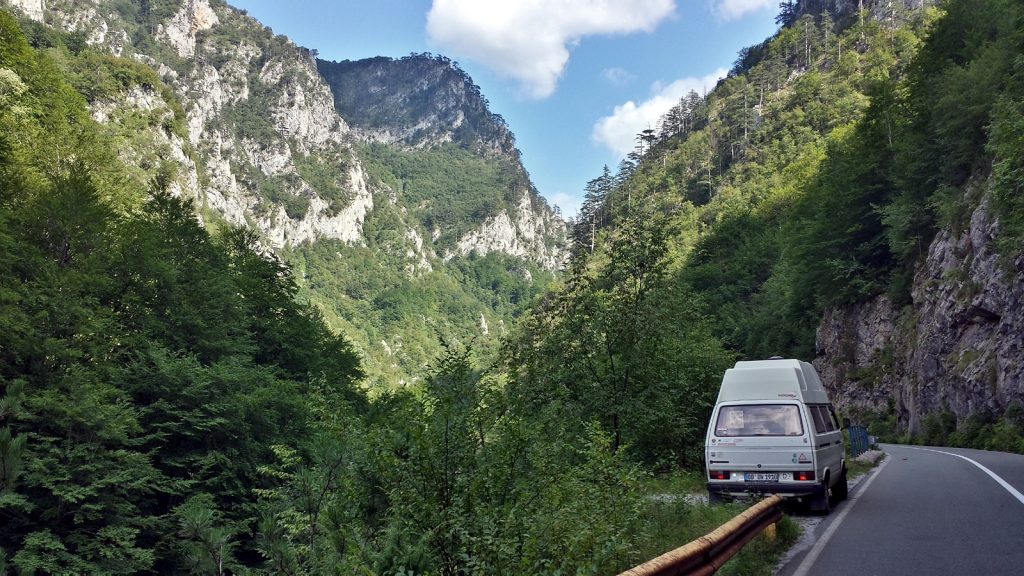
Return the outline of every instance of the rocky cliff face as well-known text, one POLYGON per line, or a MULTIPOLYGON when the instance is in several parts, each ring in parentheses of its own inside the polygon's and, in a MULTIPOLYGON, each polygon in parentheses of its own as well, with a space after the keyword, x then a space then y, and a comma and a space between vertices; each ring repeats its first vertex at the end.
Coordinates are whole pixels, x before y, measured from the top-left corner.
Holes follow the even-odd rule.
MULTIPOLYGON (((561 246, 567 233, 565 225, 532 189, 513 136, 502 118, 488 110, 487 101, 469 76, 447 57, 422 54, 396 59, 382 57, 343 62, 317 61, 318 70, 331 87, 335 108, 348 121, 353 136, 363 141, 383 143, 413 150, 451 144, 507 165, 515 176, 510 184, 512 201, 486 217, 481 226, 459 238, 454 249, 444 247, 445 260, 475 252, 482 255, 495 251, 533 261, 551 270, 560 268, 565 256, 561 246)), ((430 237, 437 240, 439 230, 434 228, 430 237)))
POLYGON ((415 381, 440 350, 439 334, 449 342, 474 338, 476 347, 497 346, 495 334, 539 286, 534 277, 549 279, 564 259, 565 225, 538 195, 521 164, 513 136, 466 75, 444 58, 374 59, 350 65, 340 80, 335 66, 326 82, 313 52, 298 46, 220 0, 0 0, 0 7, 67 33, 68 40, 151 67, 158 79, 135 73, 144 68, 124 60, 97 58, 109 78, 137 78, 128 83, 96 77, 89 104, 134 177, 131 188, 143 191, 157 175, 173 194, 194 199, 200 219, 257 229, 265 242, 293 265, 302 296, 318 304, 332 325, 346 334, 364 357, 369 380, 386 387, 415 381), (429 170, 447 165, 436 157, 456 157, 473 178, 461 183, 458 170, 433 175, 429 170), (420 180, 410 180, 387 159, 416 163, 420 180), (416 182, 426 182, 434 188, 415 189, 416 182))
MULTIPOLYGON (((272 37, 259 24, 226 5, 202 0, 150 3, 149 14, 127 10, 132 6, 97 0, 76 1, 55 0, 46 4, 41 20, 63 30, 84 33, 87 43, 153 66, 187 109, 188 142, 171 142, 162 159, 175 162, 179 168, 171 190, 193 199, 234 225, 250 225, 259 228, 271 245, 279 246, 333 237, 356 243, 361 236, 360 224, 371 204, 359 160, 345 147, 346 124, 334 111, 329 88, 321 82, 310 54, 282 37, 272 37), (337 176, 347 184, 350 201, 343 210, 327 211, 330 202, 298 173, 296 161, 310 154, 342 156, 350 168, 337 176), (240 109, 267 118, 263 134, 238 129, 234 122, 240 109), (306 211, 288 213, 281 205, 281 198, 304 200, 306 211), (277 198, 268 198, 264 191, 267 180, 280 180, 277 198), (155 42, 138 45, 132 39, 145 38, 149 28, 155 42), (232 46, 226 37, 245 38, 232 46)), ((114 100, 93 103, 94 114, 99 120, 113 119, 128 110, 153 108, 152 93, 136 87, 114 100)), ((121 156, 130 163, 137 154, 129 151, 121 156)))
MULTIPOLYGON (((0 0, 28 17, 67 31, 83 33, 87 43, 151 65, 174 91, 187 113, 188 135, 184 141, 159 134, 161 158, 179 166, 172 191, 196 199, 198 205, 233 224, 257 227, 270 244, 278 248, 332 238, 360 246, 365 241, 362 225, 374 207, 374 194, 389 195, 386 187, 368 177, 354 143, 365 139, 422 146, 452 141, 473 141, 478 148, 515 154, 514 139, 501 122, 496 123, 469 78, 448 64, 411 67, 402 72, 408 83, 391 86, 364 75, 348 81, 344 92, 366 108, 350 110, 359 127, 355 131, 335 109, 336 95, 321 76, 312 52, 272 33, 256 21, 219 0, 156 0, 141 4, 101 0, 0 0), (398 125, 379 115, 380 125, 373 125, 370 110, 391 110, 393 106, 405 106, 411 114, 410 102, 427 103, 409 125, 398 125), (470 117, 488 121, 486 131, 483 124, 466 120, 470 117), (330 171, 328 179, 310 175, 330 171)), ((565 229, 546 206, 530 203, 538 212, 513 214, 524 219, 511 227, 516 237, 489 239, 483 221, 470 242, 496 249, 510 245, 512 254, 554 266, 560 261, 558 245, 565 229), (553 234, 538 242, 531 233, 553 234), (547 227, 538 230, 533 221, 547 221, 547 227), (537 247, 541 252, 527 251, 524 246, 537 247)), ((102 120, 155 106, 156 93, 134 88, 119 99, 93 103, 95 116, 102 120)), ((417 262, 435 257, 431 246, 409 241, 417 262)), ((431 237, 410 220, 404 238, 431 237)), ((126 150, 121 155, 128 163, 143 155, 140 150, 126 150)), ((534 199, 528 191, 523 191, 522 199, 534 199)))
POLYGON ((854 414, 894 412, 899 423, 912 433, 920 433, 923 416, 949 409, 960 421, 977 413, 1001 415, 1011 401, 1024 399, 1024 255, 1011 262, 995 251, 995 240, 999 232, 999 222, 993 216, 988 193, 984 191, 969 221, 962 229, 941 231, 929 246, 928 254, 915 275, 911 305, 898 310, 884 297, 849 308, 829 310, 817 331, 818 358, 815 363, 834 398, 854 414))
POLYGON ((185 0, 182 6, 168 22, 159 24, 156 33, 158 39, 162 40, 173 46, 182 58, 194 58, 196 51, 197 33, 208 30, 221 22, 209 4, 207 0, 185 0))
POLYGON ((413 147, 434 146, 439 143, 454 142, 464 147, 492 154, 518 157, 513 136, 500 116, 491 113, 479 88, 457 64, 442 56, 414 55, 399 59, 380 57, 354 61, 333 62, 317 60, 318 68, 331 87, 338 112, 349 121, 357 134, 368 140, 413 147))
POLYGON ((42 21, 43 19, 44 11, 43 0, 11 0, 11 4, 19 9, 28 17, 36 21, 42 21))
POLYGON ((468 255, 473 252, 483 255, 493 252, 499 252, 527 259, 533 259, 546 269, 559 269, 563 264, 564 256, 557 246, 550 244, 552 238, 564 237, 566 224, 549 211, 537 209, 533 204, 533 199, 528 190, 522 190, 519 203, 513 209, 504 209, 495 216, 488 218, 478 230, 469 233, 459 240, 455 250, 446 252, 446 261, 456 255, 468 255), (539 255, 538 259, 530 255, 539 255))

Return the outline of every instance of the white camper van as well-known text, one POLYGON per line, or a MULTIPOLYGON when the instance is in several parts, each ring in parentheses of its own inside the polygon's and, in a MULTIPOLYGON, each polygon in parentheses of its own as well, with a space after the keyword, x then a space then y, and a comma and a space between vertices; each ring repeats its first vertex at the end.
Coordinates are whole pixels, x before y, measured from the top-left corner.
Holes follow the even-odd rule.
POLYGON ((843 436, 832 405, 814 368, 808 363, 791 359, 737 362, 735 367, 726 371, 707 432, 705 456, 708 473, 708 491, 712 503, 743 495, 770 493, 809 502, 812 509, 829 513, 832 502, 847 498, 847 478, 843 436))

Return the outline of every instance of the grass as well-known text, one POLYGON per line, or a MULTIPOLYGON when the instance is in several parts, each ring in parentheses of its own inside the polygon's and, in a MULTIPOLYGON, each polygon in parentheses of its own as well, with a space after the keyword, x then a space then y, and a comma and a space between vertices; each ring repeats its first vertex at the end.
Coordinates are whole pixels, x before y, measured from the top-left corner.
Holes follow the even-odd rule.
POLYGON ((797 540, 801 533, 801 528, 797 523, 785 515, 777 525, 775 538, 770 538, 763 533, 751 541, 732 559, 723 566, 716 574, 724 576, 771 576, 780 558, 797 540))
POLYGON ((851 480, 867 473, 877 465, 877 461, 874 463, 867 463, 854 459, 847 459, 847 468, 848 480, 851 480))
MULTIPOLYGON (((750 506, 749 502, 710 506, 699 503, 688 503, 684 496, 704 493, 704 477, 702 473, 683 471, 651 478, 645 490, 651 497, 639 556, 647 561, 709 533, 730 520, 750 506)), ((750 542, 716 574, 731 575, 771 575, 779 558, 799 537, 800 527, 787 516, 777 525, 776 536, 771 539, 762 534, 750 542)))
MULTIPOLYGON (((867 473, 878 465, 884 457, 876 460, 872 463, 864 462, 852 457, 847 453, 846 463, 847 467, 848 480, 851 480, 867 473)), ((871 448, 877 450, 877 445, 871 448)))
MULTIPOLYGON (((652 501, 644 542, 640 555, 646 560, 652 559, 711 532, 746 509, 749 504, 739 503, 710 506, 699 504, 689 504, 680 499, 673 501, 652 501)), ((775 537, 771 539, 763 533, 750 542, 716 574, 725 575, 742 575, 746 576, 771 575, 779 558, 799 537, 800 529, 796 522, 785 516, 778 524, 775 537)))
POLYGON ((670 495, 681 496, 692 494, 702 493, 705 489, 706 478, 702 471, 692 471, 681 470, 666 474, 658 474, 654 476, 645 483, 647 495, 670 495))

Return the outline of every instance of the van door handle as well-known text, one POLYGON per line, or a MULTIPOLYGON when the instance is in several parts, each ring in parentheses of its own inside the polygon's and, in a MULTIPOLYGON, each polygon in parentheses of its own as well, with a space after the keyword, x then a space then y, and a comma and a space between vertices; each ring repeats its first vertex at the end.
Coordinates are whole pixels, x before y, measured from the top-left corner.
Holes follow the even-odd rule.
POLYGON ((839 445, 843 443, 842 442, 841 440, 838 440, 834 442, 835 445, 839 445))
POLYGON ((828 442, 826 442, 818 445, 818 448, 826 447, 830 445, 832 443, 828 442))

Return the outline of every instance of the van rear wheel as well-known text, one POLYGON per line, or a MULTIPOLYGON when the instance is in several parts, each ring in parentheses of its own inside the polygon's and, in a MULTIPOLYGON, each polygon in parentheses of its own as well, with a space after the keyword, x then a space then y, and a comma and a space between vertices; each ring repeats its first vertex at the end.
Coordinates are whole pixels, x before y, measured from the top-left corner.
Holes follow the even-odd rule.
POLYGON ((822 481, 822 490, 821 494, 816 496, 811 500, 810 505, 811 510, 815 511, 823 515, 827 515, 831 512, 832 502, 828 482, 828 476, 822 481))
POLYGON ((848 496, 848 487, 847 470, 844 466, 839 480, 836 485, 832 490, 832 492, 836 502, 840 502, 846 500, 848 496))

